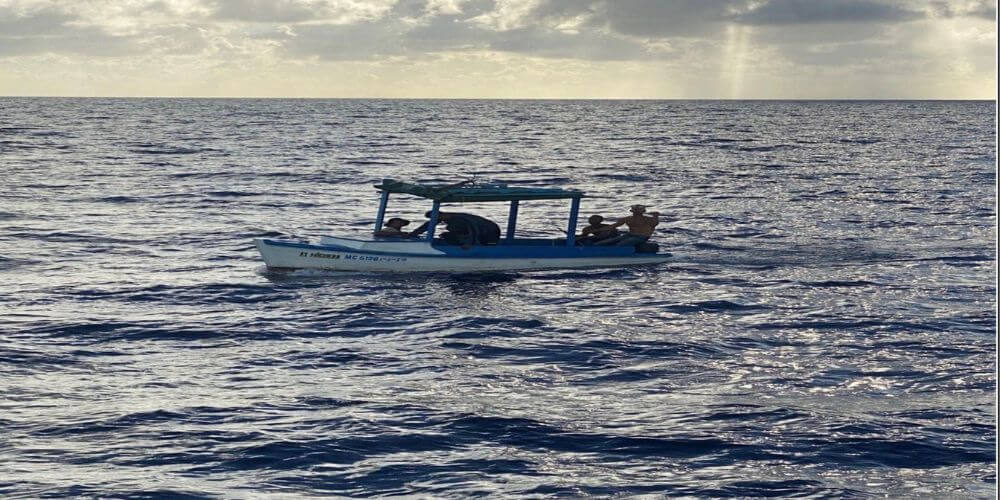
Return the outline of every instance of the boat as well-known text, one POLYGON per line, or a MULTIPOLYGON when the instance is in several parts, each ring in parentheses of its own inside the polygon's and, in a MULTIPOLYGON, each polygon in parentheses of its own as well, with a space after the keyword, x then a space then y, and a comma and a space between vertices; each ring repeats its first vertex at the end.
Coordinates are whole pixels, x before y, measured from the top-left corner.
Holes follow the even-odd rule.
POLYGON ((658 253, 657 245, 595 246, 577 244, 575 234, 581 199, 586 196, 583 191, 552 188, 512 187, 502 183, 482 183, 466 182, 444 185, 413 183, 384 178, 375 188, 381 193, 374 225, 375 234, 383 228, 383 221, 391 195, 396 194, 421 197, 432 202, 426 234, 419 239, 405 238, 382 238, 358 239, 335 236, 322 236, 317 243, 289 240, 257 238, 255 243, 269 271, 318 270, 380 272, 453 272, 460 273, 609 267, 658 264, 670 260, 670 253, 658 253), (434 237, 442 204, 509 202, 506 232, 495 244, 457 245, 434 237), (570 211, 565 238, 522 238, 515 236, 519 205, 523 200, 570 200, 570 211))

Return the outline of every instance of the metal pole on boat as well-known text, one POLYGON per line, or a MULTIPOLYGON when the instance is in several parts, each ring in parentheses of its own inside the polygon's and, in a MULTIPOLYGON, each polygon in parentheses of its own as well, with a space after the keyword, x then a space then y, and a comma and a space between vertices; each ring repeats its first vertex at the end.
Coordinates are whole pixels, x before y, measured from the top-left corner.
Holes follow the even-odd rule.
POLYGON ((434 201, 432 207, 431 214, 430 218, 428 222, 427 233, 427 241, 432 243, 434 238, 435 230, 436 225, 438 220, 440 205, 440 201, 434 201))
POLYGON ((571 202, 571 206, 568 225, 566 242, 568 247, 573 247, 575 244, 575 233, 579 211, 580 198, 574 197, 571 202))
POLYGON ((506 234, 506 240, 509 242, 513 241, 514 237, 518 212, 519 204, 519 200, 512 200, 510 206, 506 234))
POLYGON ((383 221, 389 197, 389 191, 382 191, 380 202, 377 213, 375 224, 374 232, 377 232, 381 230, 383 225, 383 221))

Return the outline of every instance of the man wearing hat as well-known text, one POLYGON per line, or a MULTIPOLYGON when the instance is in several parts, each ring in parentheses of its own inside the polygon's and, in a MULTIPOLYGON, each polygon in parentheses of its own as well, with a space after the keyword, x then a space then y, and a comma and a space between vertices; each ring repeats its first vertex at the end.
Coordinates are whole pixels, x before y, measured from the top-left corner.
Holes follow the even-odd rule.
POLYGON ((393 217, 386 222, 382 229, 374 233, 374 236, 379 237, 405 237, 408 235, 402 232, 401 228, 409 224, 411 221, 397 217, 393 217))
POLYGON ((620 219, 609 227, 614 228, 624 225, 628 225, 628 232, 620 236, 597 242, 596 245, 617 245, 621 246, 636 245, 645 242, 653 235, 655 228, 659 223, 659 212, 650 212, 649 215, 645 215, 646 207, 640 204, 632 205, 630 210, 632 215, 620 219))

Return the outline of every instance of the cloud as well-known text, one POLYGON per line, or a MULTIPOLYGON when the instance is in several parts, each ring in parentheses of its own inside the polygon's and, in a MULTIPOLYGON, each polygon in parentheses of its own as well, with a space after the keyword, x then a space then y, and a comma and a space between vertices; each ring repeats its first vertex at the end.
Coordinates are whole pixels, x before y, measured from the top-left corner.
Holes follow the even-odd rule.
POLYGON ((405 48, 400 45, 391 26, 387 23, 359 23, 355 24, 338 24, 302 25, 294 28, 294 37, 281 37, 281 51, 288 56, 295 58, 308 57, 317 57, 324 60, 337 61, 362 60, 371 60, 405 54, 405 48))
POLYGON ((755 6, 743 13, 733 16, 734 21, 745 24, 762 25, 813 24, 826 23, 892 23, 910 21, 923 17, 923 13, 891 4, 865 0, 771 0, 762 5, 755 6))
POLYGON ((594 10, 597 14, 591 23, 600 26, 606 24, 607 28, 621 34, 643 37, 692 37, 713 34, 722 30, 728 12, 735 2, 727 0, 706 0, 695 2, 665 2, 654 0, 627 0, 620 2, 614 2, 607 0, 595 5, 594 10))
POLYGON ((44 8, 33 11, 24 11, 0 5, 0 37, 4 38, 30 36, 43 36, 57 34, 66 30, 66 25, 77 18, 66 13, 52 8, 44 8))
POLYGON ((15 9, 9 6, 0 6, 0 56, 23 55, 46 53, 83 54, 102 56, 120 56, 138 53, 141 49, 134 37, 113 36, 98 28, 76 24, 80 21, 78 17, 50 7, 45 7, 35 10, 15 9))
POLYGON ((472 48, 485 49, 498 34, 494 31, 485 29, 479 24, 468 20, 467 16, 457 15, 433 15, 428 16, 411 26, 400 27, 400 43, 411 50, 419 52, 435 52, 468 50, 472 48))
POLYGON ((575 34, 549 29, 533 27, 507 31, 490 43, 489 48, 493 50, 525 54, 541 57, 598 61, 647 59, 651 54, 644 50, 642 45, 632 40, 594 33, 575 34))
POLYGON ((997 17, 997 2, 988 0, 955 0, 951 1, 934 1, 930 2, 929 9, 934 15, 947 18, 958 17, 969 17, 995 21, 997 17))
POLYGON ((462 9, 430 10, 424 7, 432 5, 413 2, 397 5, 394 14, 374 21, 346 25, 301 23, 293 28, 294 37, 282 30, 273 30, 264 36, 278 41, 289 57, 316 57, 326 60, 374 60, 382 57, 399 56, 419 58, 434 54, 467 51, 505 52, 535 57, 595 61, 647 60, 675 56, 669 51, 653 49, 643 40, 595 29, 566 29, 561 17, 551 16, 529 20, 510 18, 506 21, 486 22, 482 17, 493 6, 491 1, 463 2, 462 9), (520 27, 512 28, 514 22, 520 27))
POLYGON ((734 5, 742 5, 745 1, 735 0, 706 0, 683 2, 656 0, 498 0, 496 8, 473 19, 487 28, 498 31, 512 30, 535 26, 541 26, 563 31, 576 32, 589 31, 644 38, 659 37, 693 36, 718 32, 734 5))
POLYGON ((396 0, 371 0, 363 1, 341 0, 213 0, 214 12, 212 18, 221 20, 269 23, 290 23, 310 21, 320 21, 331 23, 345 24, 375 20, 387 14, 395 6, 396 0))
POLYGON ((536 6, 540 0, 494 0, 494 6, 470 20, 486 28, 495 31, 504 31, 522 28, 531 22, 529 15, 536 6))
MULTIPOLYGON (((408 85, 406 67, 464 72, 463 82, 503 73, 505 85, 519 87, 518 78, 540 79, 524 88, 538 89, 572 66, 579 76, 628 69, 628 78, 649 80, 622 83, 620 88, 685 92, 685 97, 723 89, 728 97, 740 97, 739 89, 797 89, 799 98, 811 86, 833 89, 821 95, 836 95, 839 88, 864 89, 867 75, 888 71, 912 75, 964 71, 969 89, 978 81, 995 92, 996 0, 247 0, 85 0, 0 0, 0 63, 12 67, 32 57, 80 61, 81 72, 99 58, 104 69, 118 64, 123 74, 159 64, 167 68, 201 68, 194 78, 209 78, 218 67, 235 76, 244 68, 256 68, 247 78, 266 80, 259 72, 281 67, 289 79, 294 71, 319 90, 331 77, 302 76, 326 68, 350 66, 353 78, 336 72, 337 89, 348 88, 359 74, 401 75, 400 85, 408 85), (809 84, 798 81, 800 74, 817 78, 809 84), (850 86, 837 84, 845 78, 853 79, 850 86)), ((427 75, 419 82, 439 86, 427 91, 437 96, 451 74, 427 75)), ((557 80, 580 94, 590 83, 568 77, 557 80)), ((595 95, 608 96, 607 88, 593 89, 595 95)), ((272 88, 284 88, 277 74, 272 88)), ((232 81, 249 81, 232 75, 232 81)))
POLYGON ((280 23, 299 22, 320 18, 321 12, 311 5, 294 0, 217 0, 212 18, 223 20, 280 23))
POLYGON ((971 8, 963 12, 963 14, 971 17, 977 17, 981 19, 997 21, 997 5, 996 1, 991 2, 987 1, 981 1, 979 2, 974 2, 971 8))

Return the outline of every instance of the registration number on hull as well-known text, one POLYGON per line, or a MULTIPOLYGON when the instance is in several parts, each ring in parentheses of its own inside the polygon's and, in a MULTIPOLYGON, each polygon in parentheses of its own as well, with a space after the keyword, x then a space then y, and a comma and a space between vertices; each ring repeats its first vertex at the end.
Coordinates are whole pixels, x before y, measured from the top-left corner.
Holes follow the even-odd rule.
POLYGON ((408 258, 399 256, 355 255, 357 254, 343 254, 320 252, 309 252, 303 251, 299 253, 299 257, 326 259, 334 260, 338 259, 356 261, 379 262, 405 262, 408 258))

